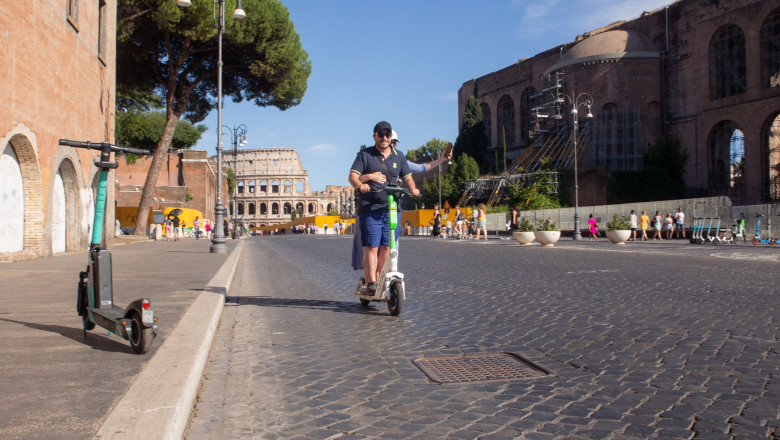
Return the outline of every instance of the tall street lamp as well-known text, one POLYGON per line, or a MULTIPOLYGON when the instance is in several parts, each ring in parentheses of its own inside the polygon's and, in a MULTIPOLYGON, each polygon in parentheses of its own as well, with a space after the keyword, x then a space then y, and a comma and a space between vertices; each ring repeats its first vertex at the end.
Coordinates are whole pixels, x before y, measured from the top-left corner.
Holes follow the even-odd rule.
MULTIPOLYGON (((225 4, 225 0, 212 0, 216 11, 218 5, 218 15, 216 18, 216 23, 218 31, 218 48, 217 81, 218 96, 217 103, 217 113, 218 117, 217 128, 218 137, 217 150, 217 168, 218 172, 217 181, 217 198, 215 208, 215 218, 216 228, 210 248, 210 253, 227 253, 223 225, 225 220, 226 210, 222 202, 222 181, 223 177, 222 164, 222 143, 221 139, 222 117, 222 72, 223 68, 222 53, 222 43, 225 26, 224 8, 225 4)), ((246 16, 241 4, 241 0, 237 0, 237 4, 232 16, 236 19, 240 19, 246 16)), ((177 4, 181 7, 191 7, 191 0, 177 0, 177 4)))
POLYGON ((221 127, 229 131, 225 132, 221 132, 221 134, 230 134, 233 150, 233 161, 232 168, 234 176, 234 190, 231 199, 233 209, 232 210, 233 230, 231 235, 234 240, 236 237, 236 229, 237 223, 235 220, 238 214, 237 209, 237 182, 236 178, 237 174, 237 147, 246 145, 247 141, 246 135, 247 133, 247 128, 244 124, 240 124, 231 128, 224 125, 221 127))
POLYGON ((560 95, 558 102, 562 103, 568 100, 572 107, 570 113, 573 119, 573 134, 572 141, 574 153, 574 177, 575 199, 574 228, 573 240, 579 240, 582 238, 579 226, 578 200, 578 173, 577 169, 578 155, 578 109, 581 107, 587 107, 586 119, 594 118, 591 109, 593 103, 593 99, 591 95, 587 93, 581 93, 575 97, 564 94, 560 95))

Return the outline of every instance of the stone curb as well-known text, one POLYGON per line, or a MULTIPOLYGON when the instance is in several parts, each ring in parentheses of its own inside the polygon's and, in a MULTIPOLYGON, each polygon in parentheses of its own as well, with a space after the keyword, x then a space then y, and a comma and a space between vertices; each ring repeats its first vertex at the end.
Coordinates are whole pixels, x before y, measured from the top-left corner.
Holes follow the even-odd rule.
POLYGON ((109 414, 93 439, 129 439, 146 438, 178 440, 182 438, 194 404, 204 368, 208 358, 212 343, 244 243, 242 240, 216 274, 186 312, 163 344, 130 386, 122 398, 109 414))

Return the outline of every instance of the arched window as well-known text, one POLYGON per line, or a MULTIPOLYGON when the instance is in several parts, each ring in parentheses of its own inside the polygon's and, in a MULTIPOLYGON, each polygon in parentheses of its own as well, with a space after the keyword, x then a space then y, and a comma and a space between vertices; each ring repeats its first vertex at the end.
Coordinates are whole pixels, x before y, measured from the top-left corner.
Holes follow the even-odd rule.
POLYGON ((274 202, 272 205, 272 215, 278 215, 279 213, 279 207, 278 203, 274 202))
POLYGON ((295 182, 295 189, 296 193, 300 193, 299 194, 304 192, 304 181, 299 180, 295 182))
POLYGON ((491 137, 491 117, 490 106, 486 103, 482 102, 480 106, 482 114, 483 123, 485 127, 485 131, 489 146, 493 145, 491 137))
POLYGON ((237 215, 244 215, 245 211, 244 210, 244 203, 238 203, 237 206, 237 215))
POLYGON ((536 105, 536 99, 535 97, 537 93, 535 87, 528 87, 523 92, 521 97, 520 116, 520 134, 522 143, 527 143, 534 129, 534 123, 535 119, 532 110, 536 105))
POLYGON ((775 9, 764 21, 761 28, 760 35, 761 40, 760 44, 761 56, 761 82, 762 88, 780 87, 780 9, 775 9))
POLYGON ((335 210, 334 204, 330 203, 327 205, 327 210, 326 210, 328 213, 334 210, 335 210))
POLYGON ((248 214, 251 215, 256 215, 256 208, 255 203, 251 202, 248 205, 248 214))
POLYGON ((263 203, 260 203, 260 215, 267 215, 267 205, 264 201, 263 203))
POLYGON ((309 203, 308 206, 308 213, 311 214, 315 214, 315 205, 313 203, 309 203))
POLYGON ((255 192, 255 183, 254 181, 250 181, 248 185, 249 193, 250 194, 254 194, 255 192))
POLYGON ((237 190, 238 194, 243 194, 244 192, 244 182, 238 182, 237 185, 237 190))
POLYGON ((499 100, 498 107, 497 145, 496 143, 497 148, 503 148, 504 138, 509 149, 515 145, 514 138, 515 129, 514 118, 514 104, 512 98, 507 95, 505 95, 499 100))
POLYGON ((274 180, 273 182, 272 180, 272 193, 279 193, 279 182, 278 180, 274 180))
POLYGON ((267 181, 263 180, 264 181, 260 181, 260 185, 259 191, 263 193, 267 192, 267 181))
POLYGON ((762 193, 764 199, 773 201, 780 200, 780 113, 775 113, 766 120, 761 129, 761 144, 762 184, 762 193))
POLYGON ((284 214, 291 214, 292 212, 292 207, 291 203, 287 202, 286 202, 283 207, 284 210, 284 214))
POLYGON ((742 185, 743 181, 744 159, 744 135, 735 122, 731 121, 722 121, 715 126, 710 133, 708 142, 709 150, 709 187, 716 188, 733 187, 742 185))
POLYGON ((292 192, 292 183, 290 180, 287 180, 283 181, 283 192, 289 194, 293 193, 292 192))
POLYGON ((304 206, 302 202, 298 202, 296 205, 296 212, 298 215, 302 215, 304 211, 304 206))
POLYGON ((745 36, 741 29, 734 25, 725 25, 718 29, 713 36, 710 43, 710 83, 711 99, 717 99, 745 93, 747 91, 746 76, 745 43, 745 36))

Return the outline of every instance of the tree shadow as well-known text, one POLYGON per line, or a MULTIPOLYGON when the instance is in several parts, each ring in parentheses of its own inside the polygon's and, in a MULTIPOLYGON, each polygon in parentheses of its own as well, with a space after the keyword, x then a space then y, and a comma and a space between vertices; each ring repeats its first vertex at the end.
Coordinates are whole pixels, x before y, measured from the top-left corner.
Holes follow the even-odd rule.
POLYGON ((83 329, 56 325, 46 325, 37 323, 20 321, 4 318, 0 318, 0 321, 24 325, 25 327, 48 332, 60 335, 90 347, 93 349, 108 352, 126 352, 131 353, 132 349, 127 343, 121 343, 115 339, 94 333, 90 334, 85 338, 83 329))

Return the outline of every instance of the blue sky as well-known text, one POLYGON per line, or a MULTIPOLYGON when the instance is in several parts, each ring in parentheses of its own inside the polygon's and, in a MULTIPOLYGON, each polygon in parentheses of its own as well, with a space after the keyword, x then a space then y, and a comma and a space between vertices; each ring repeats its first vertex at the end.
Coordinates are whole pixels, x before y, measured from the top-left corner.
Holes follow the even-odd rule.
MULTIPOLYGON (((246 149, 279 147, 296 149, 309 176, 312 191, 323 191, 326 185, 346 185, 349 168, 361 144, 372 145, 372 127, 380 120, 388 120, 398 132, 402 151, 419 147, 432 138, 455 142, 458 127, 457 92, 464 82, 506 67, 521 59, 573 40, 578 35, 616 21, 636 18, 644 11, 651 11, 669 4, 673 0, 489 0, 400 0, 386 1, 364 0, 283 0, 313 66, 307 89, 301 105, 284 111, 225 100, 223 108, 223 125, 245 124, 248 129, 246 149)), ((195 148, 216 154, 217 134, 217 114, 216 109, 203 121, 209 128, 195 148)), ((223 149, 232 150, 230 136, 223 136, 223 149)))

